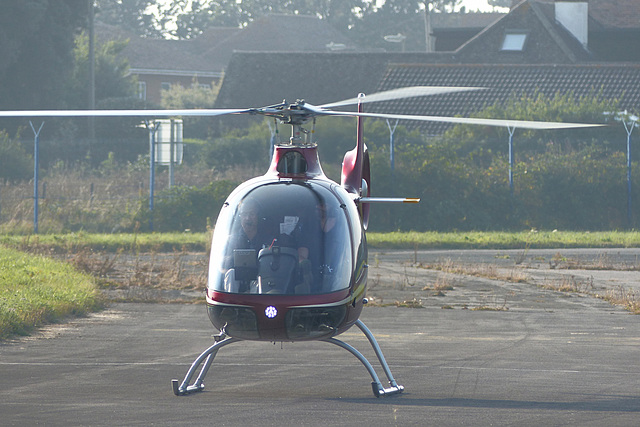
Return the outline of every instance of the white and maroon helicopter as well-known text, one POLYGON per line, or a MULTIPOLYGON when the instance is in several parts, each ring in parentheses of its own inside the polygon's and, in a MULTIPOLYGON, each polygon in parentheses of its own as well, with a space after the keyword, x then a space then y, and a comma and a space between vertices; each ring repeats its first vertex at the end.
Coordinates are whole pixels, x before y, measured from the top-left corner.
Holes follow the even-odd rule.
POLYGON ((141 117, 218 116, 232 114, 263 115, 292 126, 292 135, 289 141, 276 145, 270 165, 265 175, 244 182, 229 195, 218 216, 212 240, 206 298, 209 319, 219 331, 214 343, 196 358, 182 381, 172 380, 173 393, 180 396, 204 390, 205 377, 218 351, 224 346, 245 340, 276 342, 325 341, 347 350, 365 366, 372 380, 372 389, 376 398, 403 393, 404 387, 396 382, 374 336, 359 318, 366 300, 368 260, 365 232, 368 224, 370 203, 417 203, 419 199, 371 197, 371 178, 368 152, 363 140, 363 117, 459 123, 530 129, 561 129, 600 126, 585 124, 368 113, 362 111, 364 103, 479 89, 470 88, 413 86, 397 89, 318 106, 299 101, 258 108, 235 109, 157 110, 80 110, 0 111, 0 117, 109 117, 124 116, 141 117), (323 116, 355 116, 358 122, 355 148, 344 155, 340 184, 331 180, 323 173, 313 137, 316 119, 323 116), (362 331, 370 343, 388 380, 388 387, 384 385, 370 362, 355 347, 335 338, 355 325, 362 331), (357 105, 357 111, 337 111, 332 108, 357 105), (302 127, 309 123, 313 126, 310 130, 302 127))

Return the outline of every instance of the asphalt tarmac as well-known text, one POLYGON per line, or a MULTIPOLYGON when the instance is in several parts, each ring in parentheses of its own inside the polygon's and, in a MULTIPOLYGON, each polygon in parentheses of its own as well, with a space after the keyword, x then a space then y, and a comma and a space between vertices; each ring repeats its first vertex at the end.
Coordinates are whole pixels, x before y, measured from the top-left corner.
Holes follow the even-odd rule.
MULTIPOLYGON (((397 382, 406 388, 401 396, 374 398, 366 369, 352 354, 327 343, 281 343, 239 342, 221 349, 206 378, 204 392, 178 397, 172 393, 171 378, 181 379, 196 356, 213 342, 211 335, 215 332, 208 321, 204 304, 114 304, 109 310, 62 325, 49 327, 32 337, 0 344, 0 424, 4 426, 47 425, 122 425, 317 426, 408 425, 627 426, 637 425, 640 418, 640 318, 595 297, 551 291, 529 284, 488 283, 486 279, 459 278, 447 298, 459 301, 445 310, 441 299, 426 292, 412 278, 393 291, 423 299, 422 308, 366 307, 361 318, 377 337, 397 382), (494 309, 474 310, 462 301, 505 288, 506 300, 494 309)), ((359 349, 374 365, 375 357, 365 337, 355 327, 339 337, 359 349)), ((371 290, 393 297, 379 280, 371 290)), ((637 271, 628 275, 625 283, 637 282, 637 271)))

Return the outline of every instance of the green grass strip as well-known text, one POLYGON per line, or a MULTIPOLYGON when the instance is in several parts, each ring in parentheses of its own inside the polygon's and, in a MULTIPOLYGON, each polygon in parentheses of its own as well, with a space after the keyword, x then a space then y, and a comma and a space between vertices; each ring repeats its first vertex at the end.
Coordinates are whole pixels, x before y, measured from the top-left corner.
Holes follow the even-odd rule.
POLYGON ((41 256, 24 253, 0 246, 0 341, 15 335, 28 335, 36 328, 49 323, 56 323, 69 316, 76 316, 100 309, 103 305, 99 292, 92 277, 77 271, 71 265, 41 256))
MULTIPOLYGON (((476 232, 395 232, 383 233, 373 232, 367 233, 369 245, 377 249, 509 249, 547 248, 551 249, 574 248, 625 248, 640 247, 640 231, 535 231, 513 232, 494 231, 476 232)), ((66 234, 11 235, 0 235, 0 244, 26 251, 40 253, 75 253, 83 249, 104 252, 114 252, 123 251, 129 253, 147 252, 206 251, 210 244, 211 234, 206 232, 196 233, 121 233, 115 234, 78 232, 66 234)))
POLYGON ((608 231, 590 232, 568 231, 543 231, 509 232, 489 231, 491 232, 459 232, 451 233, 429 232, 412 232, 368 233, 367 236, 369 245, 373 248, 382 249, 409 249, 413 250, 426 249, 528 249, 597 248, 631 248, 640 247, 640 232, 634 231, 608 231))
POLYGON ((125 251, 130 253, 147 252, 202 251, 206 251, 210 242, 211 235, 205 232, 197 233, 174 232, 168 233, 115 233, 117 234, 77 232, 64 234, 12 235, 0 235, 0 243, 20 250, 31 251, 40 249, 58 253, 74 253, 84 249, 90 249, 96 251, 112 252, 125 251))

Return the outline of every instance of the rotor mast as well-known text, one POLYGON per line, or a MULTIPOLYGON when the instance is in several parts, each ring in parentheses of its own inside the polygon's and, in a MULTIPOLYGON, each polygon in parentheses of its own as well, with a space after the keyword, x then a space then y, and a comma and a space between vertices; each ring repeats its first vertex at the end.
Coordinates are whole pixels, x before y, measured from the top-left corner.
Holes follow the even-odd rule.
POLYGON ((312 139, 315 129, 315 122, 316 112, 309 108, 306 104, 304 100, 298 99, 295 103, 289 104, 284 99, 282 103, 276 105, 255 109, 250 113, 273 117, 278 120, 283 124, 291 125, 292 131, 289 144, 293 146, 299 146, 308 144, 313 142, 312 139), (313 118, 313 129, 310 131, 302 126, 313 118))

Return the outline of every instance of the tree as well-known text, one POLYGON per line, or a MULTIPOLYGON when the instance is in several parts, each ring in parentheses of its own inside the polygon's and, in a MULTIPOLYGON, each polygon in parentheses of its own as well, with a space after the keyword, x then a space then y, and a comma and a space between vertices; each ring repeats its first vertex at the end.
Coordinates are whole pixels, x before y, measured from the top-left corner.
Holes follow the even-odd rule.
POLYGON ((96 6, 96 19, 106 24, 110 24, 129 31, 143 37, 162 38, 162 28, 168 20, 163 13, 156 17, 150 10, 150 6, 155 4, 156 0, 95 0, 96 6))
POLYGON ((435 13, 451 11, 461 0, 429 0, 425 1, 409 0, 387 0, 379 7, 367 10, 362 16, 349 30, 350 35, 363 46, 370 48, 390 49, 390 44, 383 39, 387 35, 401 34, 407 37, 403 44, 403 48, 408 51, 426 51, 425 22, 425 11, 435 13))
MULTIPOLYGON (((186 88, 179 84, 173 85, 167 90, 162 90, 161 94, 162 98, 161 103, 162 108, 169 109, 213 108, 221 83, 221 81, 217 86, 213 80, 208 88, 200 85, 197 79, 194 79, 191 86, 186 88)), ((194 138, 205 139, 209 132, 210 118, 204 117, 184 117, 184 124, 185 138, 194 138)))
POLYGON ((270 13, 279 13, 295 15, 309 15, 324 19, 338 29, 345 31, 356 22, 364 11, 371 7, 370 2, 363 0, 287 0, 280 2, 274 2, 270 0, 245 0, 241 2, 229 1, 192 0, 174 0, 166 14, 177 16, 177 29, 171 33, 178 38, 191 38, 201 34, 207 27, 245 27, 251 22, 270 13))
MULTIPOLYGON (((131 160, 145 151, 146 131, 135 127, 141 122, 141 118, 111 118, 94 118, 96 141, 87 139, 89 121, 85 118, 61 118, 49 122, 43 131, 47 141, 43 146, 41 160, 43 166, 58 160, 69 162, 85 161, 89 159, 96 165, 102 161, 113 151, 116 160, 131 160)), ((118 55, 126 47, 128 40, 113 40, 102 43, 97 43, 95 47, 95 96, 97 109, 128 109, 145 108, 145 103, 136 97, 136 78, 130 74, 127 60, 118 55)), ((88 36, 84 33, 77 35, 74 51, 73 70, 69 79, 65 84, 66 104, 69 109, 86 109, 88 95, 89 55, 88 36)))
MULTIPOLYGON (((111 40, 95 46, 95 94, 97 103, 110 98, 123 98, 136 96, 136 82, 134 77, 129 74, 129 65, 127 60, 119 55, 128 44, 128 40, 111 40)), ((74 51, 74 67, 71 80, 69 84, 69 91, 72 97, 69 102, 71 108, 85 108, 88 97, 88 89, 87 80, 89 65, 89 46, 87 33, 82 33, 76 39, 74 51)))
POLYGON ((0 108, 5 109, 47 109, 64 107, 64 84, 72 71, 73 59, 74 37, 87 23, 87 0, 5 0, 0 3, 0 58, 0 108))
MULTIPOLYGON (((479 118, 509 118, 519 120, 595 123, 603 122, 603 111, 617 111, 616 102, 605 99, 597 92, 579 97, 572 93, 557 93, 553 96, 548 96, 538 92, 530 96, 513 94, 510 99, 503 103, 497 103, 476 114, 479 118)), ((611 138, 613 130, 606 127, 597 129, 540 131, 517 130, 517 138, 518 154, 539 152, 544 152, 551 146, 571 148, 577 148, 598 140, 601 145, 611 138)), ((443 135, 443 143, 454 144, 460 153, 478 153, 482 150, 491 150, 488 152, 503 153, 508 149, 508 132, 506 128, 465 125, 459 125, 452 128, 443 135)))
POLYGON ((0 179, 10 181, 27 179, 32 176, 33 166, 33 161, 24 148, 17 142, 9 138, 9 136, 5 131, 0 131, 0 179))
POLYGON ((513 0, 487 0, 487 3, 491 6, 495 8, 501 7, 504 8, 510 8, 513 2, 513 0))

